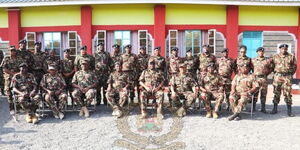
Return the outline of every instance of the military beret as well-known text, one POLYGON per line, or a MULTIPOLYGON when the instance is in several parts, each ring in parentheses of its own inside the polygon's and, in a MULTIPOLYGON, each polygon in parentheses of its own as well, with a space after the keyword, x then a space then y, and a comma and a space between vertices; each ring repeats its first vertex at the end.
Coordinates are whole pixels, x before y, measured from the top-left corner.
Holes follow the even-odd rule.
POLYGON ((20 39, 19 44, 26 44, 26 40, 24 39, 22 40, 21 41, 20 39))
POLYGON ((192 49, 191 48, 187 50, 187 54, 189 52, 192 52, 192 49))
POLYGON ((230 50, 228 48, 224 48, 221 52, 222 53, 228 52, 230 50))
POLYGON ((85 59, 84 59, 79 62, 82 64, 89 64, 89 61, 85 59))
POLYGON ((186 68, 187 67, 186 63, 180 63, 179 66, 179 68, 186 68))
POLYGON ((133 45, 129 44, 124 47, 125 48, 132 48, 132 46, 133 45))
POLYGON ((28 69, 28 65, 26 63, 22 63, 18 66, 21 68, 22 67, 27 67, 28 69))
POLYGON ((64 49, 64 52, 68 52, 69 54, 70 50, 71 49, 64 49))
POLYGON ((286 44, 282 44, 278 47, 281 48, 287 48, 290 47, 286 44))
POLYGON ((121 47, 117 44, 112 45, 113 48, 119 48, 121 47))
POLYGON ((205 45, 201 46, 204 47, 209 48, 209 45, 205 45))
POLYGON ((260 51, 264 51, 265 49, 262 47, 258 47, 256 51, 256 52, 260 51))
POLYGON ((79 49, 82 50, 87 50, 87 46, 83 46, 79 49))
POLYGON ((102 43, 98 43, 97 46, 103 46, 105 45, 101 42, 102 43))
POLYGON ((155 50, 160 50, 161 48, 162 47, 158 46, 153 49, 155 50))
POLYGON ((239 49, 243 49, 242 48, 246 50, 247 50, 247 46, 243 45, 241 45, 239 49))
POLYGON ((178 48, 176 47, 174 47, 170 50, 173 51, 178 51, 178 48))
POLYGON ((42 42, 38 41, 33 44, 35 45, 41 45, 41 43, 42 42))
POLYGON ((48 70, 56 70, 56 67, 53 65, 49 65, 48 68, 48 70))
POLYGON ((145 46, 141 46, 140 49, 145 50, 146 50, 146 47, 145 46))

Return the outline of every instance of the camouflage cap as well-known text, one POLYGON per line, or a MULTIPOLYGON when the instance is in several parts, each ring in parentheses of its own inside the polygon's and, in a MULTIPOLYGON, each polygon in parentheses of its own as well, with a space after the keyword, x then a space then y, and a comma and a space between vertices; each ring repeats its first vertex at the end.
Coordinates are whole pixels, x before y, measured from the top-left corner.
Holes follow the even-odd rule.
POLYGON ((27 63, 21 63, 19 66, 19 68, 24 67, 28 68, 28 67, 27 63))
POLYGON ((49 65, 48 68, 48 70, 56 70, 56 67, 53 65, 49 65))
POLYGON ((262 47, 258 47, 256 51, 256 52, 260 51, 264 51, 265 49, 262 47))
POLYGON ((113 64, 116 66, 118 65, 119 67, 121 64, 122 63, 118 61, 113 64))
POLYGON ((278 47, 281 48, 287 48, 290 47, 286 44, 282 44, 278 47))

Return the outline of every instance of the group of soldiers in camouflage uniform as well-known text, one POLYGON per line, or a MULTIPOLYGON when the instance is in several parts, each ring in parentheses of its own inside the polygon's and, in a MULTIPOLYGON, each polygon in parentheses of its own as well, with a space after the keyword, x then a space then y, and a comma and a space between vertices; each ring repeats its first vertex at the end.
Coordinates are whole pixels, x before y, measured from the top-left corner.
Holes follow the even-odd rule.
POLYGON ((203 102, 208 118, 218 118, 224 98, 227 105, 227 110, 233 113, 228 120, 241 120, 240 114, 246 104, 253 100, 252 107, 256 111, 256 103, 260 94, 261 112, 266 113, 265 107, 268 82, 266 77, 274 71, 274 94, 272 115, 276 113, 282 91, 288 110, 288 116, 293 116, 291 107, 292 103, 291 86, 292 77, 297 68, 295 56, 287 52, 288 44, 279 45, 280 53, 270 58, 265 58, 263 46, 257 49, 258 58, 252 59, 246 56, 247 47, 242 45, 239 49, 239 57, 235 60, 229 58, 227 47, 222 52, 222 57, 218 58, 210 52, 210 47, 206 45, 202 46, 202 53, 197 56, 193 56, 192 51, 188 49, 186 58, 178 57, 178 47, 172 48, 170 57, 166 58, 160 55, 160 47, 155 47, 151 56, 146 53, 146 47, 140 47, 138 55, 132 54, 132 45, 125 45, 123 54, 120 53, 120 46, 116 44, 112 46, 112 53, 108 53, 105 49, 104 44, 99 43, 93 56, 88 54, 86 45, 80 48, 80 55, 75 58, 71 57, 69 48, 64 50, 64 59, 62 60, 57 56, 55 50, 51 50, 49 54, 42 53, 40 41, 35 43, 35 50, 33 54, 26 49, 26 40, 20 40, 18 51, 14 46, 10 46, 10 55, 5 57, 2 62, 5 82, 5 93, 8 97, 10 109, 13 109, 13 95, 19 104, 27 113, 26 118, 27 122, 37 123, 38 119, 35 113, 42 97, 53 112, 55 118, 64 119, 64 109, 69 93, 73 101, 81 107, 79 115, 89 117, 89 112, 87 108, 95 99, 98 106, 103 99, 103 104, 109 104, 113 109, 112 115, 118 117, 124 116, 124 105, 128 104, 129 99, 138 98, 141 112, 140 118, 148 117, 147 108, 150 98, 156 102, 157 117, 163 119, 164 92, 167 91, 170 104, 178 117, 186 116, 186 111, 192 106, 197 98, 203 102), (212 105, 215 99, 214 108, 212 105), (235 75, 232 80, 233 72, 235 75))

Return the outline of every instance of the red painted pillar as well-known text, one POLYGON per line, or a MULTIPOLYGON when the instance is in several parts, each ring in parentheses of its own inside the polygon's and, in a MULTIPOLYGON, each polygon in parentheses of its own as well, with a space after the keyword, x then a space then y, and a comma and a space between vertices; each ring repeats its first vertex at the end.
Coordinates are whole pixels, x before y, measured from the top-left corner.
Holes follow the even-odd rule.
POLYGON ((239 24, 238 20, 239 14, 239 10, 238 6, 227 6, 227 15, 226 24, 227 22, 226 29, 227 34, 226 39, 226 45, 228 49, 229 47, 229 57, 234 58, 238 57, 237 56, 238 40, 238 30, 239 24))
POLYGON ((297 51, 296 49, 297 53, 296 51, 297 57, 296 55, 297 59, 297 63, 296 78, 299 79, 300 79, 300 9, 299 7, 298 14, 299 14, 298 17, 298 30, 296 38, 297 36, 297 51))
POLYGON ((154 12, 155 21, 154 24, 154 40, 155 46, 160 46, 161 48, 161 56, 165 56, 165 40, 166 34, 165 29, 165 5, 155 5, 154 12))
POLYGON ((13 8, 15 9, 8 9, 8 39, 10 43, 8 44, 12 45, 16 45, 14 46, 18 47, 18 43, 20 39, 21 32, 20 17, 20 10, 17 8, 13 8))
POLYGON ((92 54, 92 10, 91 6, 82 6, 81 9, 81 30, 80 34, 82 41, 82 45, 86 45, 87 47, 87 52, 90 54, 92 54))

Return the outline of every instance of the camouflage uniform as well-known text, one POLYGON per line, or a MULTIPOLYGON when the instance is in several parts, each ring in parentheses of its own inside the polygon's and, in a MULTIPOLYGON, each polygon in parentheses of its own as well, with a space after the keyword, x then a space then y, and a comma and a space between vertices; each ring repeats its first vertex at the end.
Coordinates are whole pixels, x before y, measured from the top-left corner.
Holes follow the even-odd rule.
MULTIPOLYGON (((61 65, 62 65, 60 58, 57 56, 49 56, 46 60, 46 66, 48 67, 50 65, 54 66, 60 74, 62 67, 61 65)), ((45 69, 48 70, 48 68, 45 69)))
POLYGON ((192 77, 196 79, 196 77, 198 62, 197 57, 192 56, 190 57, 186 56, 184 60, 184 63, 187 64, 187 72, 192 75, 192 77))
POLYGON ((225 94, 226 101, 229 107, 229 97, 231 89, 231 84, 232 80, 231 78, 232 74, 235 70, 236 65, 235 64, 234 60, 230 58, 222 57, 218 59, 217 60, 218 75, 219 74, 223 80, 224 85, 223 87, 225 94))
POLYGON ((154 61, 155 63, 155 68, 163 72, 165 72, 166 66, 166 62, 164 57, 160 56, 156 56, 152 55, 151 57, 150 55, 149 62, 150 62, 154 61))
POLYGON ((199 59, 198 63, 199 61, 199 68, 198 68, 200 72, 200 73, 204 73, 208 71, 206 70, 209 63, 210 64, 215 64, 216 62, 216 58, 213 54, 209 54, 203 53, 201 54, 200 54, 198 58, 199 59))
POLYGON ((266 100, 268 85, 268 81, 267 77, 271 72, 272 71, 271 64, 271 59, 268 59, 264 57, 262 58, 258 57, 254 59, 253 58, 252 64, 253 62, 253 70, 254 70, 253 74, 255 75, 256 79, 256 80, 259 84, 260 85, 260 89, 254 94, 254 98, 253 100, 254 104, 253 105, 255 110, 255 105, 258 99, 259 92, 260 94, 260 99, 262 106, 262 111, 264 111, 266 100))
POLYGON ((95 68, 95 72, 97 76, 98 80, 97 92, 98 98, 98 103, 100 103, 101 99, 101 89, 103 86, 103 101, 105 105, 107 103, 106 96, 106 91, 108 86, 107 81, 109 77, 110 72, 110 68, 112 61, 112 60, 109 53, 104 51, 102 52, 98 52, 94 54, 96 67, 95 68))
POLYGON ((119 53, 113 53, 115 52, 111 53, 110 58, 111 56, 112 61, 111 66, 111 70, 114 70, 114 64, 118 62, 121 62, 121 54, 119 53))
MULTIPOLYGON (((152 90, 160 86, 164 81, 164 76, 162 71, 156 69, 152 70, 150 69, 146 69, 148 70, 144 70, 139 78, 139 81, 144 83, 147 87, 151 88, 152 90)), ((164 94, 163 88, 162 88, 155 92, 150 92, 143 88, 141 92, 141 100, 140 107, 142 114, 147 114, 146 111, 147 103, 147 99, 151 97, 152 96, 154 97, 158 106, 157 109, 157 114, 158 114, 162 115, 162 111, 164 96, 163 98, 164 94)))
POLYGON ((33 72, 33 68, 32 68, 34 64, 34 59, 33 55, 30 51, 26 50, 17 50, 17 56, 21 57, 26 63, 27 64, 29 68, 28 67, 29 71, 28 69, 29 72, 33 72))
MULTIPOLYGON (((37 88, 37 83, 33 74, 29 73, 28 72, 25 76, 20 73, 18 73, 14 75, 12 79, 12 87, 18 90, 23 93, 30 94, 30 92, 37 88)), ((25 111, 27 113, 31 115, 34 115, 41 99, 41 97, 36 93, 33 97, 27 98, 17 94, 16 92, 16 97, 20 105, 25 111)))
POLYGON ((254 75, 246 74, 247 75, 243 74, 240 73, 235 76, 232 82, 232 86, 236 88, 232 89, 236 92, 230 94, 230 102, 233 113, 238 113, 238 115, 242 111, 244 106, 250 101, 251 101, 252 96, 247 92, 253 88, 259 89, 259 84, 256 80, 255 76, 254 75))
POLYGON ((281 92, 282 91, 285 98, 284 99, 287 104, 288 105, 292 105, 292 97, 291 93, 292 85, 292 77, 294 73, 295 73, 297 68, 297 64, 296 59, 294 55, 288 53, 287 55, 277 54, 273 56, 274 73, 275 73, 273 81, 274 91, 273 90, 274 96, 273 103, 276 104, 277 104, 280 102, 280 98, 281 92))
MULTIPOLYGON (((3 93, 4 87, 4 81, 5 83, 3 73, 3 69, 4 68, 0 67, 0 89, 2 90, 1 93, 3 93)), ((0 50, 0 63, 2 63, 4 56, 4 54, 2 50, 0 50)))
POLYGON ((128 83, 128 78, 129 78, 126 73, 114 71, 115 72, 111 73, 107 82, 107 83, 111 85, 111 90, 109 91, 107 91, 106 96, 109 104, 110 104, 114 111, 117 110, 121 110, 128 97, 128 89, 127 91, 128 83), (119 101, 116 100, 119 99, 119 101))
POLYGON ((81 65, 82 60, 87 60, 89 62, 89 66, 90 70, 94 70, 95 68, 95 58, 92 56, 87 54, 87 55, 80 56, 76 56, 74 63, 75 69, 78 71, 82 69, 81 67, 82 63, 81 65))
POLYGON ((240 67, 240 66, 245 65, 249 66, 248 67, 248 71, 249 69, 250 73, 253 68, 252 62, 251 58, 247 57, 248 56, 242 57, 244 56, 239 56, 235 61, 236 67, 237 65, 235 72, 237 74, 239 73, 240 67))
POLYGON ((167 62, 168 70, 168 78, 171 79, 172 77, 177 75, 179 71, 179 64, 185 62, 183 61, 185 60, 180 57, 171 56, 168 60, 167 62))
POLYGON ((146 55, 140 54, 137 55, 138 59, 137 57, 138 61, 138 65, 137 67, 138 73, 138 77, 140 76, 142 72, 148 68, 148 63, 150 56, 151 55, 145 54, 146 55))
MULTIPOLYGON (((92 85, 97 83, 97 78, 96 74, 92 71, 91 70, 87 71, 82 70, 78 71, 77 71, 73 77, 72 82, 72 84, 75 84, 81 87, 82 88, 86 88, 92 85)), ((83 93, 80 89, 76 88, 74 88, 74 90, 72 93, 72 95, 76 103, 82 107, 84 107, 90 105, 94 98, 95 98, 96 94, 96 89, 90 89, 85 93, 83 93), (83 100, 81 100, 81 96, 84 95, 85 95, 86 99, 86 103, 85 104, 83 100)))
POLYGON ((223 101, 224 97, 224 90, 223 92, 224 83, 222 77, 216 73, 211 73, 207 72, 204 76, 197 80, 199 81, 199 86, 200 86, 206 90, 208 92, 201 92, 201 97, 205 103, 206 112, 211 113, 211 108, 210 103, 211 105, 211 99, 215 99, 216 101, 214 109, 215 114, 216 113, 218 113, 223 101))
POLYGON ((8 70, 12 72, 17 73, 21 70, 19 70, 19 65, 25 62, 22 58, 18 57, 14 58, 16 59, 11 58, 11 56, 6 56, 2 62, 1 67, 3 68, 4 72, 4 80, 5 78, 4 89, 5 93, 8 97, 8 101, 10 104, 11 109, 12 107, 13 101, 12 97, 11 88, 11 82, 13 75, 11 75, 5 72, 5 70, 8 70))
POLYGON ((196 90, 197 83, 193 77, 189 74, 179 74, 175 76, 173 76, 170 80, 170 85, 174 90, 176 95, 171 97, 172 102, 175 107, 176 108, 180 107, 177 111, 177 115, 182 117, 183 116, 187 113, 184 112, 190 107, 191 107, 195 100, 197 96, 194 92, 193 89, 196 90), (180 99, 183 98, 186 100, 182 103, 180 101, 180 99))
MULTIPOLYGON (((61 61, 62 65, 62 69, 61 72, 62 74, 67 73, 71 73, 74 69, 74 60, 71 56, 70 58, 65 58, 61 61)), ((72 79, 74 75, 73 73, 73 75, 68 77, 64 76, 63 77, 66 83, 66 87, 67 91, 69 91, 70 92, 72 88, 72 79)))
MULTIPOLYGON (((41 81, 40 86, 44 88, 53 92, 57 92, 57 91, 61 90, 61 88, 66 86, 65 80, 63 78, 59 73, 57 73, 53 76, 49 73, 48 73, 44 75, 41 81)), ((58 114, 58 113, 63 111, 65 104, 66 106, 67 99, 67 95, 64 90, 58 95, 50 95, 47 91, 45 94, 45 100, 54 114, 58 114), (54 102, 56 101, 58 102, 58 106, 57 108, 57 104, 54 102)))
POLYGON ((34 74, 38 84, 39 84, 44 74, 47 73, 47 66, 46 61, 47 57, 45 53, 43 52, 38 52, 34 54, 33 55, 34 63, 32 68, 33 70, 33 74, 34 74))

